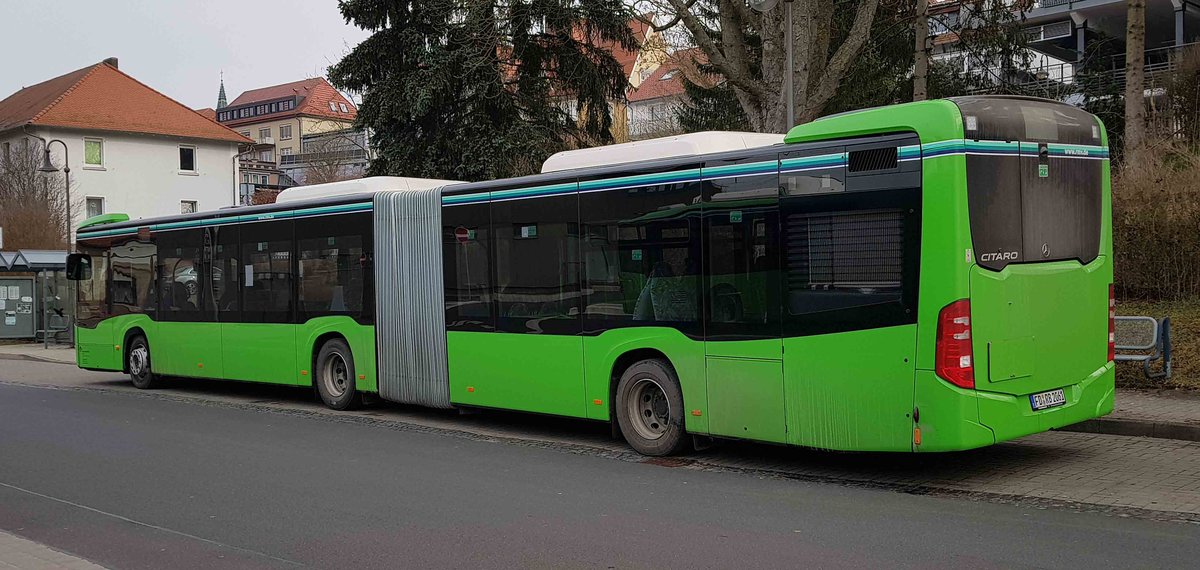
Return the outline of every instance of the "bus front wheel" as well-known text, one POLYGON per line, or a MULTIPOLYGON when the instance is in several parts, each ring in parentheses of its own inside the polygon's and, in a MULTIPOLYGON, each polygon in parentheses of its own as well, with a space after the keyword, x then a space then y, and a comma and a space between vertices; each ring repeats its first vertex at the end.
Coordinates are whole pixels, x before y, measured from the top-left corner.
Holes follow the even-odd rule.
POLYGON ((152 372, 149 346, 144 336, 136 336, 130 341, 126 355, 126 367, 134 386, 139 389, 151 389, 157 384, 158 377, 152 372))
POLYGON ((358 400, 355 383, 355 372, 352 354, 346 342, 340 339, 326 341, 318 353, 315 370, 317 390, 323 402, 329 407, 336 410, 346 410, 355 407, 358 400))
POLYGON ((626 440, 638 453, 651 456, 667 456, 678 452, 684 447, 685 439, 683 400, 677 376, 669 364, 659 359, 649 359, 637 362, 625 370, 618 384, 616 396, 616 414, 620 429, 626 440))

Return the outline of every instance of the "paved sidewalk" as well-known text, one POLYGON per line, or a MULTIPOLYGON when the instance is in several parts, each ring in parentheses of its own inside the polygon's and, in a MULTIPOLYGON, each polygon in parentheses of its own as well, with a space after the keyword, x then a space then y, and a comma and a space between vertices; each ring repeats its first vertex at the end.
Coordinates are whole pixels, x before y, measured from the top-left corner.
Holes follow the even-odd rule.
POLYGON ((47 349, 40 343, 35 344, 26 343, 24 344, 0 344, 0 360, 7 359, 14 359, 75 364, 75 348, 64 345, 52 345, 47 349))
POLYGON ((0 531, 0 570, 11 570, 15 569, 26 570, 104 570, 103 567, 74 556, 57 551, 43 545, 0 531))
MULTIPOLYGON (((1067 427, 1063 431, 1151 437, 1192 441, 1200 441, 1200 393, 1180 390, 1118 390, 1115 411, 1108 416, 1067 427)), ((73 348, 53 345, 47 349, 41 344, 0 345, 0 360, 15 359, 69 364, 75 365, 75 352, 73 348)))

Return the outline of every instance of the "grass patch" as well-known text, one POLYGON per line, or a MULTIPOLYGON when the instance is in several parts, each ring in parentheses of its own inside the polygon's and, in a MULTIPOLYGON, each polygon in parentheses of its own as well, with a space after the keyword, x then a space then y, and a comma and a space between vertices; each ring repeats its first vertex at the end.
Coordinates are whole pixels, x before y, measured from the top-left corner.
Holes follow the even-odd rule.
MULTIPOLYGON (((1143 373, 1142 364, 1130 362, 1118 363, 1116 379, 1118 387, 1131 388, 1173 388, 1200 389, 1200 300, 1182 301, 1161 301, 1117 300, 1117 314, 1121 316, 1148 316, 1159 318, 1166 316, 1171 318, 1172 362, 1173 369, 1171 379, 1147 379, 1143 373)), ((1152 369, 1159 370, 1157 363, 1152 369)))

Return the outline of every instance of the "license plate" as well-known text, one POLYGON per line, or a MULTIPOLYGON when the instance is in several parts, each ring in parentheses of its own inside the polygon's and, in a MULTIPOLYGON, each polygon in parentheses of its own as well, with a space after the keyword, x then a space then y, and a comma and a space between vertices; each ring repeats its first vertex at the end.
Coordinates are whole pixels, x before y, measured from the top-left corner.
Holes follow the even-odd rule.
POLYGON ((1033 410, 1040 410, 1060 406, 1065 404, 1065 396, 1063 388, 1051 391, 1035 394, 1029 396, 1031 404, 1033 410))

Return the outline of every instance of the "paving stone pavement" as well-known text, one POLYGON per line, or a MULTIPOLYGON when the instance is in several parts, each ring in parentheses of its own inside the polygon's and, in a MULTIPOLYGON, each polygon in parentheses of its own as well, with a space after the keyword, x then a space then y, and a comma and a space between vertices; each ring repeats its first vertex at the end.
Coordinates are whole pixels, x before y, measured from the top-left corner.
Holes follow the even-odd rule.
POLYGON ((1154 391, 1132 390, 1123 390, 1118 392, 1116 410, 1109 416, 1115 419, 1132 419, 1168 423, 1177 423, 1200 426, 1200 392, 1177 390, 1158 390, 1154 391))
POLYGON ((0 570, 104 570, 104 567, 97 565, 86 560, 57 551, 38 543, 7 533, 0 531, 0 570))

